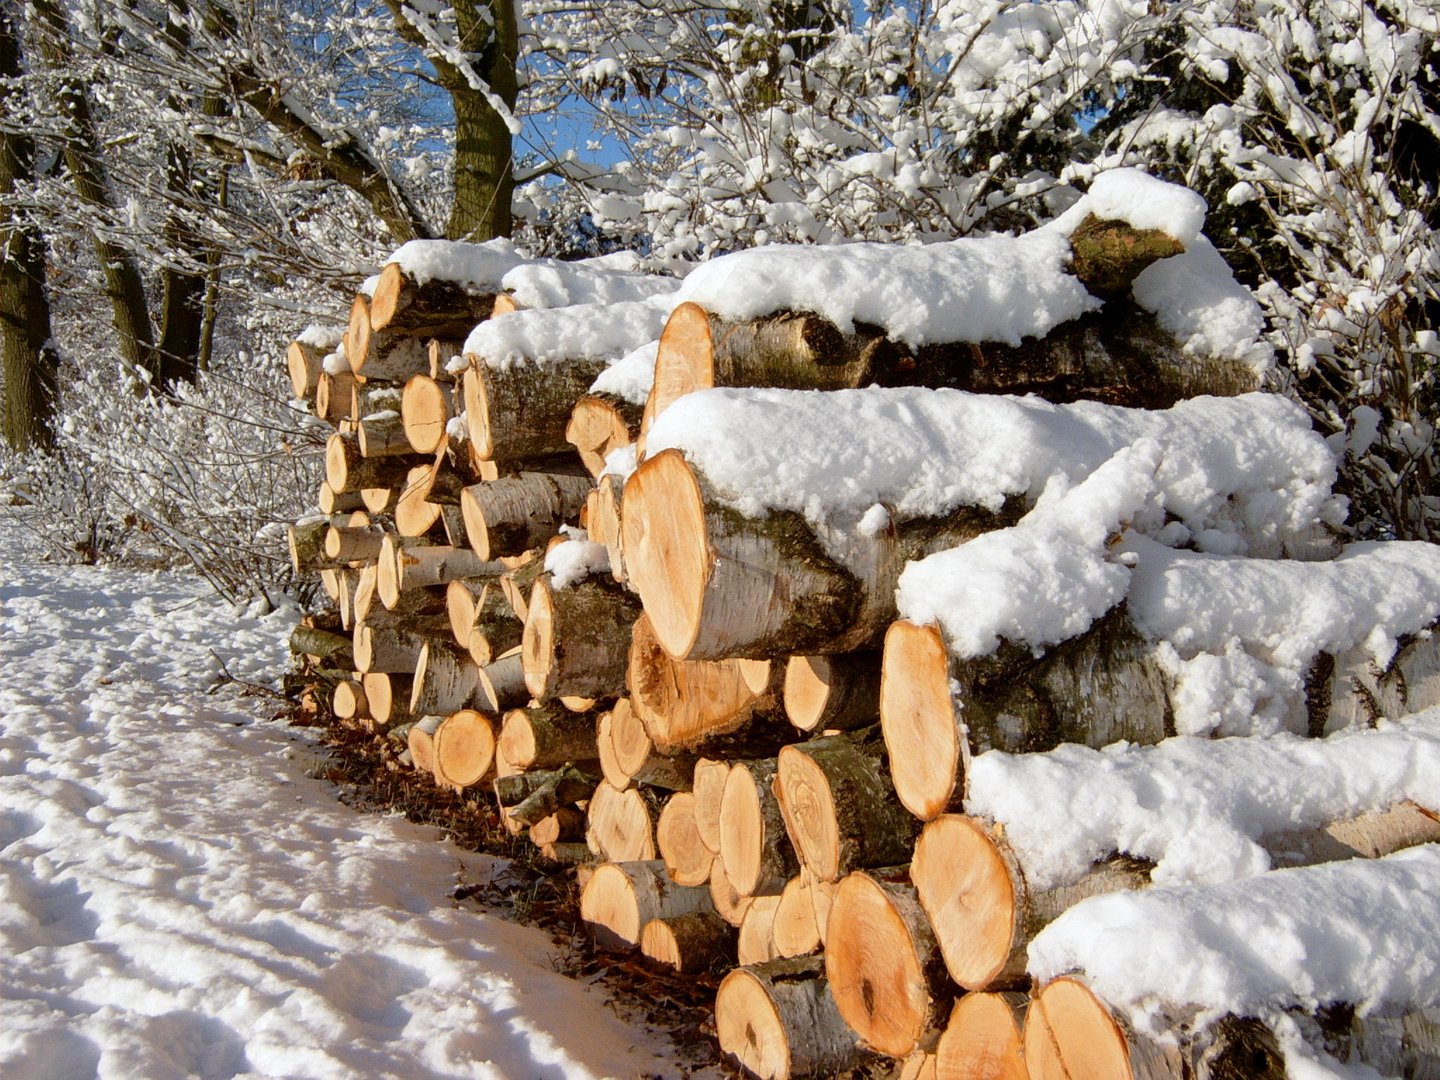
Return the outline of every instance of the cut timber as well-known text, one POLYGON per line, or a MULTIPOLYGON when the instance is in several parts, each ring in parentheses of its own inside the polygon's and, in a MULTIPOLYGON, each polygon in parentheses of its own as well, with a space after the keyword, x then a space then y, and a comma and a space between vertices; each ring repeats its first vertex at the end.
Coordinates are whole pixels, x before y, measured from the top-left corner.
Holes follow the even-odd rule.
POLYGON ((1132 631, 1122 611, 1106 616, 1086 633, 1049 651, 1038 660, 1020 648, 1001 649, 1006 655, 961 663, 952 659, 938 628, 897 620, 886 634, 882 667, 880 716, 897 796, 912 814, 926 821, 959 804, 969 757, 986 749, 1026 752, 1049 749, 1068 741, 1099 748, 1122 739, 1151 745, 1175 733, 1170 694, 1174 679, 1163 671, 1154 649, 1132 631))
POLYGON ((464 578, 497 576, 505 570, 502 565, 480 559, 472 550, 445 545, 431 545, 387 535, 377 562, 377 588, 379 597, 386 608, 394 609, 403 593, 464 578))
POLYGON ((589 803, 586 840, 593 852, 611 862, 624 862, 636 860, 655 860, 657 854, 654 838, 654 813, 651 803, 638 788, 618 789, 602 780, 596 787, 589 803))
MULTIPOLYGON (((583 846, 586 816, 583 811, 573 806, 563 806, 535 823, 529 829, 529 840, 538 847, 567 843, 578 843, 583 846)), ((586 846, 586 856, 590 854, 586 846)))
POLYGON ((361 680, 369 707, 371 717, 378 726, 387 727, 409 720, 411 714, 408 709, 411 690, 412 676, 379 672, 364 673, 361 680))
POLYGON ((494 308, 491 317, 495 317, 522 309, 513 296, 507 293, 499 293, 495 298, 494 308))
POLYGON ((788 841, 781 813, 771 789, 776 773, 776 759, 735 762, 732 766, 722 795, 720 814, 720 858, 724 862, 727 876, 737 890, 746 895, 778 895, 797 868, 794 853, 788 841))
POLYGON ((518 363, 503 368, 490 366, 477 357, 470 357, 471 366, 465 371, 462 383, 464 411, 470 439, 479 457, 499 463, 516 464, 574 451, 564 435, 575 405, 605 365, 604 360, 580 359, 548 364, 518 363))
POLYGON ((458 789, 463 789, 479 783, 492 771, 495 754, 495 737, 489 718, 475 710, 464 709, 453 713, 440 724, 433 737, 433 769, 438 783, 458 789))
POLYGON ((366 459, 411 455, 415 453, 405 432, 403 421, 397 412, 388 411, 363 416, 356 423, 357 443, 362 457, 366 459))
POLYGON ((318 666, 340 669, 354 669, 352 637, 330 631, 300 624, 292 631, 289 641, 289 650, 292 654, 312 657, 318 666))
POLYGON ((916 1048, 923 1034, 937 1024, 941 995, 946 994, 947 982, 935 939, 912 887, 875 872, 856 871, 841 881, 831 908, 825 952, 826 975, 835 993, 837 1006, 848 1024, 870 1048, 894 1057, 905 1057, 916 1048))
POLYGON ((591 392, 584 395, 576 402, 566 427, 565 438, 576 450, 590 475, 598 479, 605 466, 606 458, 612 451, 630 446, 638 434, 643 408, 612 394, 591 392))
POLYGON ((706 972, 721 964, 728 966, 733 957, 735 933, 725 921, 711 911, 700 911, 667 919, 655 919, 647 923, 642 931, 641 950, 646 959, 682 974, 697 974, 706 972))
POLYGON ((433 736, 443 719, 439 716, 425 716, 412 725, 406 735, 407 747, 410 753, 412 762, 417 771, 433 776, 434 761, 433 750, 433 736))
POLYGON ((293 396, 297 399, 308 400, 314 397, 323 368, 323 362, 326 355, 333 350, 322 348, 303 340, 291 341, 287 349, 286 358, 287 372, 291 381, 293 396))
POLYGON ((414 674, 409 711, 418 715, 432 713, 449 714, 477 703, 479 670, 466 652, 447 639, 443 640, 437 637, 426 642, 417 657, 413 669, 414 674))
POLYGON ((836 561, 798 513, 774 512, 762 518, 747 519, 728 507, 678 450, 666 450, 645 460, 625 484, 622 528, 627 579, 640 595, 659 642, 672 657, 715 659, 731 656, 766 657, 855 651, 878 643, 895 617, 894 592, 906 562, 956 546, 1003 522, 999 515, 976 509, 961 510, 946 519, 909 521, 873 536, 850 530, 831 539, 848 547, 847 567, 836 561))
POLYGON ((922 1049, 914 1051, 902 1061, 896 1080, 937 1080, 937 1065, 935 1055, 922 1049))
POLYGON ((446 438, 446 431, 451 412, 451 389, 427 374, 416 374, 406 382, 403 392, 400 414, 405 435, 415 453, 432 454, 440 449, 446 438))
POLYGON ((356 669, 362 673, 381 672, 410 674, 414 672, 423 650, 432 643, 445 643, 447 627, 443 621, 435 616, 426 615, 403 618, 383 623, 368 623, 357 625, 354 634, 354 657, 356 669))
POLYGON ((484 560, 517 555, 544 544, 556 534, 562 524, 576 518, 593 486, 589 476, 563 473, 523 472, 494 481, 466 487, 461 493, 460 504, 470 545, 484 560))
MULTIPOLYGON (((482 612, 493 612, 493 603, 501 597, 498 582, 489 578, 456 579, 447 584, 445 593, 447 614, 449 618, 452 633, 459 644, 466 644, 471 629, 480 621, 482 612)), ((510 614, 506 606, 505 615, 510 614)))
POLYGON ((623 549, 622 508, 623 481, 617 475, 605 474, 597 480, 596 489, 590 501, 587 501, 588 525, 591 538, 605 547, 613 578, 618 582, 624 583, 628 579, 625 570, 623 549))
POLYGON ((711 758, 701 758, 696 761, 692 776, 692 792, 694 796, 694 815, 699 836, 708 849, 718 855, 720 848, 720 813, 725 787, 729 777, 730 763, 724 760, 711 758))
POLYGON ((327 482, 322 479, 317 498, 317 506, 322 514, 333 515, 352 512, 363 508, 363 500, 358 492, 336 492, 327 482))
POLYGON ((443 455, 438 455, 435 461, 413 467, 406 474, 395 500, 394 515, 396 530, 403 537, 420 537, 434 532, 437 522, 442 522, 449 543, 458 547, 450 537, 452 530, 458 534, 464 530, 459 504, 463 481, 444 465, 443 455), (446 521, 447 511, 450 519, 446 521))
POLYGON ((821 944, 813 899, 814 878, 804 866, 785 886, 772 921, 771 933, 776 955, 784 957, 798 957, 814 952, 821 944))
POLYGON ((631 641, 631 629, 640 613, 639 599, 615 582, 591 576, 566 588, 554 588, 548 575, 538 578, 528 604, 522 644, 526 684, 533 696, 541 701, 561 697, 614 697, 624 689, 631 641))
POLYGON ((618 788, 640 783, 672 791, 690 790, 696 758, 687 754, 666 756, 659 753, 634 710, 630 698, 620 698, 607 715, 609 720, 603 724, 609 740, 601 740, 601 758, 603 765, 608 757, 607 776, 618 788))
POLYGON ((368 308, 370 324, 374 330, 389 330, 422 337, 463 338, 479 323, 489 318, 495 308, 495 292, 475 290, 460 282, 434 278, 419 282, 395 263, 389 263, 382 269, 368 308))
POLYGON ((693 795, 687 792, 679 792, 667 799, 660 812, 656 830, 656 840, 659 853, 672 879, 682 885, 704 885, 708 880, 715 856, 701 841, 695 824, 693 795))
POLYGON ((638 945, 645 925, 655 919, 667 919, 710 909, 709 893, 703 888, 680 886, 670 881, 660 860, 608 862, 598 867, 583 888, 580 901, 581 918, 591 926, 597 942, 602 948, 625 949, 638 945))
POLYGON ((494 713, 524 704, 529 700, 529 693, 524 681, 523 661, 519 649, 515 648, 480 669, 477 681, 476 704, 487 712, 494 713))
POLYGON ((572 766, 557 770, 523 772, 497 776, 493 783, 498 804, 519 824, 532 826, 563 808, 591 798, 599 781, 593 774, 572 766))
POLYGON ((287 539, 292 569, 298 575, 315 571, 341 569, 348 565, 346 561, 329 557, 325 553, 325 541, 331 526, 331 520, 327 518, 318 518, 287 526, 287 539))
POLYGON ((776 960, 731 971, 721 983, 716 996, 715 1012, 716 1034, 722 1051, 736 1062, 747 1075, 778 1080, 789 1077, 834 1076, 859 1064, 863 1055, 857 1041, 841 1017, 818 958, 776 960))
POLYGON ((1022 1025, 1029 998, 1022 994, 969 993, 958 999, 936 1049, 936 1080, 1030 1080, 1022 1049, 1022 1025))
POLYGON ((327 438, 325 459, 326 481, 335 492, 343 492, 383 487, 396 487, 403 484, 410 469, 423 462, 415 455, 407 454, 367 459, 361 453, 357 437, 337 433, 327 438))
POLYGON ((535 583, 544 573, 544 560, 542 552, 536 551, 502 561, 507 567, 499 582, 503 595, 516 617, 522 624, 527 621, 529 598, 535 583))
POLYGON ((355 376, 350 372, 334 373, 323 371, 319 375, 316 388, 314 407, 317 416, 334 424, 352 415, 352 392, 356 382, 355 376))
POLYGON ((738 929, 742 925, 745 914, 755 897, 739 893, 726 875, 722 861, 716 857, 712 864, 708 888, 712 904, 717 913, 728 923, 738 929))
MULTIPOLYGON (((324 545, 326 557, 341 562, 350 563, 375 560, 378 556, 385 533, 383 526, 363 524, 332 525, 326 533, 324 545)), ((360 518, 368 520, 368 515, 358 514, 360 518)))
POLYGON ((647 614, 641 614, 631 630, 626 680, 633 709, 655 746, 663 751, 734 745, 754 754, 771 749, 796 736, 784 716, 780 696, 780 666, 769 661, 737 659, 710 661, 675 660, 659 643, 647 614))
POLYGON ((357 378, 364 381, 374 380, 389 383, 402 384, 414 375, 429 372, 429 351, 425 340, 404 334, 397 334, 387 330, 374 331, 367 328, 357 333, 352 325, 351 343, 355 351, 346 351, 352 370, 357 378))
POLYGON ((332 706, 335 716, 341 719, 350 719, 363 718, 369 715, 368 708, 362 684, 352 679, 336 685, 332 698, 332 706))
POLYGON ((453 390, 458 389, 458 378, 456 373, 451 371, 449 367, 452 360, 456 362, 458 367, 463 368, 463 339, 443 339, 433 338, 428 341, 429 365, 429 377, 453 390))
POLYGON ((1023 1035, 1023 1053, 1031 1080, 1067 1080, 1081 1076, 1098 1080, 1176 1080, 1193 1076, 1224 1080, 1282 1080, 1287 1074, 1282 1053, 1272 1032, 1261 1021, 1228 1016, 1188 1032, 1170 1046, 1134 1031, 1100 1001, 1081 980, 1067 976, 1051 981, 1034 994, 1026 1014, 1023 1035))
POLYGON ((506 714, 498 740, 505 759, 513 765, 522 769, 545 768, 572 762, 593 760, 596 755, 595 723, 591 717, 575 714, 555 703, 529 708, 512 710, 506 714))
POLYGON ((844 736, 832 736, 781 748, 774 790, 790 838, 802 863, 820 880, 835 881, 851 870, 900 864, 909 858, 918 824, 898 803, 882 762, 873 743, 863 748, 844 736))
POLYGON ((865 727, 878 721, 881 668, 881 655, 877 650, 858 653, 791 657, 785 666, 784 699, 785 711, 792 724, 801 731, 852 730, 865 727))
POLYGON ((737 957, 740 965, 752 965, 776 959, 779 955, 775 947, 772 934, 773 923, 782 898, 778 895, 758 895, 753 898, 745 913, 740 926, 737 942, 737 957))

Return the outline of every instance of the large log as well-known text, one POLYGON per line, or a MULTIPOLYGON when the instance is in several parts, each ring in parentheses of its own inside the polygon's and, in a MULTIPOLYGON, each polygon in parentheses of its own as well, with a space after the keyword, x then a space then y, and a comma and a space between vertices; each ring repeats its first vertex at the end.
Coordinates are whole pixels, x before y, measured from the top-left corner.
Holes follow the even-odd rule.
POLYGON ((367 311, 370 325, 374 330, 386 330, 418 337, 462 339, 479 323, 491 317, 496 301, 495 290, 478 289, 466 283, 437 278, 419 282, 397 263, 389 263, 382 269, 367 311))
POLYGON ((478 357, 470 357, 471 366, 464 374, 462 384, 464 411, 471 444, 482 459, 516 465, 574 451, 565 434, 574 406, 606 364, 602 359, 581 359, 555 364, 518 363, 504 367, 490 366, 478 357))
POLYGON ((935 938, 913 888, 893 874, 858 870, 842 880, 831 907, 825 952, 826 976, 835 992, 837 1006, 848 1024, 870 1048, 894 1057, 904 1057, 914 1051, 925 1032, 939 1026, 942 1008, 951 994, 935 938))
POLYGON ((936 1080, 1031 1080, 1023 1055, 1023 1021, 1029 1002, 1024 994, 969 993, 958 999, 936 1048, 936 1080))
POLYGON ((402 618, 383 623, 368 622, 357 626, 354 633, 354 657, 356 669, 361 672, 413 673, 424 650, 433 644, 444 645, 447 639, 445 621, 440 616, 422 615, 402 618))
POLYGON ((789 1077, 836 1076, 860 1063, 864 1056, 854 1035, 844 1023, 818 959, 776 960, 733 970, 721 983, 716 996, 716 1034, 722 1051, 749 1076, 778 1080, 789 1077))
POLYGON ((581 918, 590 925, 598 944, 605 948, 624 949, 638 945, 645 925, 655 919, 667 919, 711 908, 709 894, 705 888, 680 886, 670 881, 660 860, 603 863, 588 880, 581 893, 581 918))
POLYGON ((956 546, 1009 520, 981 509, 963 509, 948 518, 907 521, 872 536, 850 529, 831 539, 849 549, 843 566, 798 513, 775 511, 762 518, 744 518, 728 506, 678 450, 666 450, 645 460, 625 484, 623 531, 627 579, 640 595, 658 640, 670 655, 694 660, 733 657, 781 658, 792 654, 850 652, 878 643, 895 617, 894 588, 907 561, 956 546))
POLYGON ((470 545, 483 560, 518 555, 543 544, 557 533, 563 523, 575 520, 593 486, 588 475, 570 473, 523 472, 491 482, 468 486, 460 494, 460 504, 470 545))

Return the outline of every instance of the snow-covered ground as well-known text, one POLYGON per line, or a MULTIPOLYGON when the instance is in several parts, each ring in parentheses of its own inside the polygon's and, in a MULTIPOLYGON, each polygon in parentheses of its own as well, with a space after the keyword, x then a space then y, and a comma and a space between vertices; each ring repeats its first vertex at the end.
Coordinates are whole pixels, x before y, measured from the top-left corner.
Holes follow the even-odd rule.
POLYGON ((192 578, 43 564, 26 551, 23 534, 0 516, 0 779, 0 1073, 6 1080, 204 1077, 478 1077, 537 1078, 674 1076, 682 1074, 661 1036, 620 1022, 597 989, 557 974, 548 936, 447 899, 460 879, 471 883, 505 871, 503 863, 437 842, 433 830, 348 809, 327 783, 306 776, 317 753, 304 733, 265 718, 274 701, 240 696, 232 685, 207 695, 218 670, 212 649, 237 678, 269 683, 285 668, 289 616, 235 613, 192 578))

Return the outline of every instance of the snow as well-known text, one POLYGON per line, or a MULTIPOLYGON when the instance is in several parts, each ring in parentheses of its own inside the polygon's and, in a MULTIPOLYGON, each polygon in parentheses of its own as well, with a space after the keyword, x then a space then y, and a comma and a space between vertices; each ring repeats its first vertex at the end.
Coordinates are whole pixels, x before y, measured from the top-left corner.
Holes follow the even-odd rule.
POLYGON ((1271 869, 1271 851, 1262 841, 1290 831, 1319 827, 1409 800, 1440 809, 1440 708, 1382 723, 1374 730, 1347 730, 1319 740, 1290 735, 1217 739, 1177 736, 1150 748, 1118 743, 1099 750, 1071 744, 1043 753, 1020 755, 991 751, 975 756, 967 775, 966 812, 999 822, 1029 884, 1042 889, 1073 883, 1098 861, 1117 853, 1153 861, 1152 881, 1158 885, 1210 884, 1252 877, 1271 869))
POLYGON ((481 323, 469 334, 463 351, 498 369, 522 363, 547 364, 576 359, 617 359, 658 337, 676 301, 674 294, 665 294, 645 300, 614 303, 594 303, 564 308, 516 311, 481 323))
POLYGON ((1162 1012, 1192 1008, 1212 1017, 1227 1013, 1254 1017, 1293 1007, 1312 1012, 1335 1001, 1355 1004, 1358 1012, 1406 1011, 1440 1005, 1440 952, 1434 948, 1434 928, 1440 924, 1440 845, 1426 845, 1374 860, 1358 859, 1299 869, 1280 870, 1240 882, 1203 886, 1178 886, 1096 897, 1077 904, 1042 931, 1029 946, 1029 972, 1041 981, 1075 970, 1083 973, 1089 987, 1141 1031, 1166 1029, 1162 1012))
POLYGON ((674 278, 619 269, 611 256, 595 260, 567 261, 544 259, 524 263, 507 272, 501 282, 501 287, 512 296, 522 309, 553 308, 583 304, 633 302, 674 292, 681 282, 674 278))
MULTIPOLYGON (((1340 521, 1345 505, 1332 495, 1335 459, 1300 407, 1274 394, 1192 399, 1160 412, 1088 402, 1057 406, 1039 399, 916 388, 869 388, 825 393, 768 389, 711 389, 680 397, 657 419, 647 436, 647 453, 679 448, 734 510, 754 518, 774 509, 799 511, 814 525, 846 525, 880 502, 899 520, 940 516, 969 505, 999 510, 1009 496, 1022 496, 1032 504, 1079 482, 1123 448, 1143 438, 1156 439, 1164 450, 1155 478, 1177 530, 1198 544, 1259 553, 1279 553, 1285 542, 1324 521, 1340 521)), ((1158 531, 1166 521, 1155 518, 1133 524, 1158 531)))
POLYGON ((548 550, 545 556, 544 570, 552 576, 552 587, 559 589, 567 588, 589 576, 596 574, 609 573, 611 569, 608 552, 604 545, 589 540, 584 531, 563 527, 568 539, 548 550))
POLYGON ((642 345, 612 362, 596 379, 590 388, 591 393, 608 393, 635 405, 644 405, 653 385, 655 365, 659 344, 659 339, 642 345))
POLYGON ((237 678, 268 682, 288 664, 285 641, 293 615, 231 611, 190 578, 95 568, 43 566, 28 556, 13 525, 0 526, 8 556, 0 570, 0 983, 0 1074, 11 1080, 61 1076, 140 1077, 573 1077, 677 1075, 658 1036, 622 1025, 595 992, 557 973, 548 936, 449 899, 457 882, 504 881, 505 863, 440 843, 434 830, 346 808, 330 786, 305 774, 317 754, 307 735, 265 718, 271 703, 225 691, 206 693, 217 669, 212 648, 237 678))
POLYGON ((497 291, 505 274, 526 261, 526 257, 507 239, 501 238, 478 244, 443 240, 416 240, 405 243, 390 256, 386 263, 398 264, 406 274, 419 285, 435 279, 456 282, 476 292, 497 291))
POLYGON ((334 350, 343 340, 344 328, 317 324, 313 324, 306 327, 297 337, 296 341, 327 352, 334 350))
POLYGON ((1152 229, 1162 231, 1187 249, 1201 236, 1207 208, 1203 198, 1187 188, 1160 180, 1133 168, 1119 168, 1097 175, 1087 193, 1089 211, 1102 220, 1123 221, 1137 229, 1152 229))
POLYGON ((808 311, 823 316, 848 333, 858 321, 883 327, 890 338, 914 346, 936 343, 996 341, 1018 344, 1024 336, 1043 336, 1054 327, 1101 305, 1066 269, 1070 253, 1067 235, 1039 231, 1018 237, 966 238, 924 246, 859 243, 832 246, 778 245, 739 252, 711 260, 690 273, 679 291, 680 300, 693 301, 712 313, 732 320, 751 319, 783 310, 808 311))

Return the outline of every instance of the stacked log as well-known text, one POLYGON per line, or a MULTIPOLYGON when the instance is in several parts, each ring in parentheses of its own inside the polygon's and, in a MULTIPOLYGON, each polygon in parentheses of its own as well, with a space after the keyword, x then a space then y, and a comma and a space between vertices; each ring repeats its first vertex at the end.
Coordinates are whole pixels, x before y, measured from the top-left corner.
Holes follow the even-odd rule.
MULTIPOLYGON (((670 410, 691 391, 713 387, 815 390, 832 399, 873 383, 917 387, 913 397, 979 390, 1144 407, 1094 421, 1112 439, 1087 470, 1137 439, 1206 428, 1213 413, 1172 420, 1164 411, 1200 393, 1238 394, 1254 389, 1243 365, 1197 357, 1123 296, 1140 269, 1179 248, 1171 238, 1100 222, 1073 234, 1073 263, 1102 305, 1018 345, 963 341, 915 346, 870 323, 843 329, 814 312, 782 311, 740 320, 689 302, 676 306, 649 352, 654 377, 645 407, 604 380, 602 358, 486 360, 517 304, 501 290, 436 289, 388 268, 373 301, 355 304, 344 344, 326 360, 314 342, 292 348, 291 378, 322 417, 321 377, 353 348, 366 358, 348 372, 355 387, 404 389, 396 415, 358 415, 364 395, 353 393, 322 494, 322 516, 291 529, 295 567, 327 573, 347 636, 312 625, 293 645, 331 671, 335 715, 408 741, 409 761, 433 782, 493 797, 506 824, 555 861, 586 863, 579 911, 601 948, 635 951, 677 973, 723 972, 715 1010, 720 1048, 750 1075, 833 1076, 878 1054, 894 1060, 899 1076, 1041 1076, 1046 1017, 1074 1012, 1084 1030, 1125 1031, 1080 980, 1053 981, 1037 993, 1026 972, 1026 945, 1084 897, 1149 887, 1154 864, 1114 848, 1078 880, 1032 887, 1002 822, 963 813, 970 761, 993 750, 1042 755, 1062 744, 1158 743, 1175 734, 1176 670, 1120 606, 1082 633, 1040 649, 1004 640, 983 656, 960 658, 942 625, 900 618, 895 588, 909 565, 1021 523, 1052 474, 921 514, 877 502, 861 521, 817 526, 801 507, 753 509, 674 434, 670 410), (482 317, 495 323, 481 344, 470 328, 482 317), (1124 257, 1094 271, 1104 249, 1124 257)), ((1371 676, 1358 654, 1335 658, 1311 679, 1309 735, 1339 727, 1363 697, 1394 716, 1421 707, 1440 689, 1432 635, 1414 633, 1392 671, 1371 676)), ((1286 840, 1292 862, 1381 853, 1432 839, 1433 819, 1421 809, 1374 842, 1286 840)), ((1274 1033, 1253 1018, 1233 1018, 1152 1075, 1241 1057, 1240 1045, 1274 1049, 1274 1033)), ((1335 554, 1288 522, 1268 533, 1275 556, 1335 554)), ((1255 470, 1275 415, 1268 412, 1234 456, 1255 470)))

